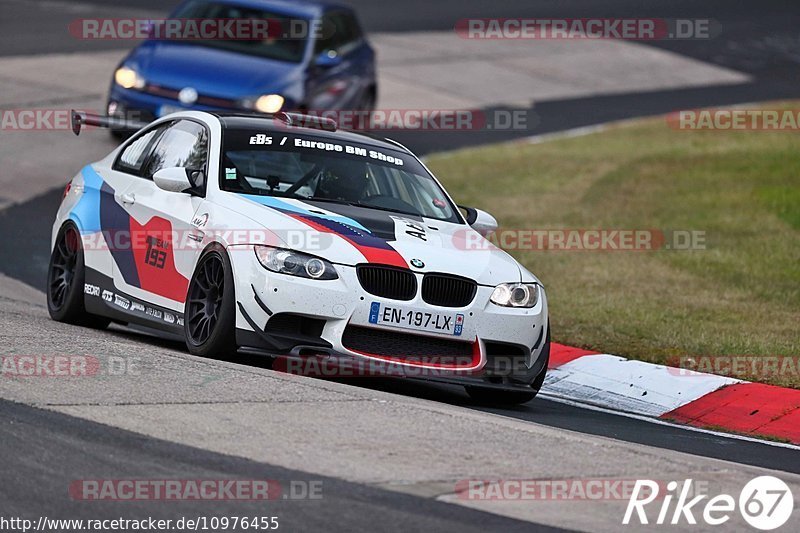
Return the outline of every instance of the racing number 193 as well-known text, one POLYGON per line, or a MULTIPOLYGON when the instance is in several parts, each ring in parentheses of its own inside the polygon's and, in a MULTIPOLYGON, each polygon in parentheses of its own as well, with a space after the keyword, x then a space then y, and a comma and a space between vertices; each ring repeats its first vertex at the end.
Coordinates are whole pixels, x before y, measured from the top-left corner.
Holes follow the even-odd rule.
POLYGON ((160 269, 163 269, 165 265, 166 255, 165 251, 157 248, 157 239, 148 236, 147 241, 147 246, 144 260, 146 264, 153 266, 160 269))

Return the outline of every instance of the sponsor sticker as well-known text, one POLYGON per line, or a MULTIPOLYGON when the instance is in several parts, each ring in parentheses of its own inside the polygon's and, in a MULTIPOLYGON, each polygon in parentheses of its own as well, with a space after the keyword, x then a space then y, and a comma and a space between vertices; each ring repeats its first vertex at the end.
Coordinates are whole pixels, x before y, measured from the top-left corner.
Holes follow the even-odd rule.
POLYGON ((114 304, 126 310, 130 309, 131 302, 127 299, 115 294, 114 297, 114 304))
MULTIPOLYGON (((209 216, 207 212, 201 215, 194 217, 191 224, 197 227, 202 227, 206 226, 209 216)), ((226 176, 228 170, 231 170, 226 168, 226 176)), ((234 180, 235 178, 235 168, 234 170, 234 180)))
POLYGON ((98 286, 87 283, 85 283, 84 287, 84 291, 86 295, 95 296, 100 296, 100 287, 98 286))
POLYGON ((460 336, 463 330, 464 316, 463 314, 457 314, 456 317, 453 334, 459 336, 460 336))

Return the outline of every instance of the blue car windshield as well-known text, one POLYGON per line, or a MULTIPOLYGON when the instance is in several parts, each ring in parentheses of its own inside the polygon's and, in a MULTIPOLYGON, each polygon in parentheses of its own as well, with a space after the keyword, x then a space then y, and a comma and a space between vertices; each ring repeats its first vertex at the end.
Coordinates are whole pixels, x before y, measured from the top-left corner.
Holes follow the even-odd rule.
POLYGON ((308 32, 301 29, 309 27, 309 21, 275 14, 255 8, 226 3, 201 0, 194 0, 183 5, 170 16, 170 23, 180 18, 186 27, 186 31, 177 35, 192 35, 190 29, 199 28, 203 31, 200 38, 170 38, 170 34, 165 28, 160 34, 166 40, 227 50, 233 52, 287 62, 298 63, 302 61, 309 41, 308 32), (205 39, 201 38, 209 31, 214 34, 214 38, 205 39))

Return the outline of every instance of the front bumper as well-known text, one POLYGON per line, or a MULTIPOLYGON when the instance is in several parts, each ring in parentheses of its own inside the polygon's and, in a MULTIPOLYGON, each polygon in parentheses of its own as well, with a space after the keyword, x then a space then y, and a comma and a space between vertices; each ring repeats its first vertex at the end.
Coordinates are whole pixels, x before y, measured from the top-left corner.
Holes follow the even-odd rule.
MULTIPOLYGON (((221 110, 234 111, 257 114, 263 114, 244 105, 240 99, 204 96, 200 97, 199 101, 189 105, 182 104, 177 98, 149 92, 144 90, 125 89, 113 83, 109 92, 106 112, 111 115, 128 118, 135 121, 150 122, 164 115, 178 110, 215 111, 221 110)), ((296 103, 288 98, 284 103, 282 110, 288 112, 296 109, 296 103)))
POLYGON ((111 114, 137 121, 150 122, 164 115, 178 110, 189 109, 200 111, 210 111, 222 109, 231 110, 253 112, 253 110, 231 105, 226 103, 214 106, 197 103, 190 105, 185 105, 176 99, 150 93, 141 90, 125 89, 113 84, 110 90, 108 100, 109 109, 106 110, 111 114), (115 109, 112 114, 110 107, 113 103, 115 109))
MULTIPOLYGON (((547 321, 547 299, 542 289, 536 306, 530 309, 502 308, 488 301, 494 287, 479 286, 475 297, 468 306, 459 308, 433 306, 423 301, 419 293, 410 301, 389 300, 367 293, 361 286, 353 266, 335 265, 339 279, 327 281, 313 280, 269 272, 259 264, 250 246, 234 246, 229 249, 237 287, 237 344, 284 356, 288 367, 305 374, 324 373, 340 367, 338 375, 396 375, 465 384, 487 384, 505 388, 529 385, 543 369, 550 351, 546 341, 547 321), (382 306, 446 315, 463 315, 463 328, 459 336, 370 323, 370 309, 376 302, 382 306), (450 356, 417 357, 429 346, 441 346, 450 356), (408 341, 409 354, 400 354, 395 347, 388 353, 380 341, 391 342, 393 346, 408 341), (296 361, 305 361, 309 365, 305 373, 296 361), (293 323, 292 330, 275 325, 293 323), (370 341, 370 334, 374 334, 376 342, 370 341)), ((422 274, 415 274, 420 286, 422 274)))

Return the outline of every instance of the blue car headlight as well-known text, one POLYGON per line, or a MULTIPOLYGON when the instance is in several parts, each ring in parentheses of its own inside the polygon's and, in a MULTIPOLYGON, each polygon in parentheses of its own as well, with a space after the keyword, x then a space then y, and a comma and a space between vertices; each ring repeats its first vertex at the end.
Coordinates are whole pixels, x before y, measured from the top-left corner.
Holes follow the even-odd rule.
POLYGON ((280 111, 284 104, 284 99, 281 95, 275 94, 271 94, 267 95, 263 95, 256 100, 253 107, 258 111, 264 113, 276 113, 280 111))
POLYGON ((114 72, 114 79, 116 84, 126 89, 142 89, 146 83, 143 77, 134 69, 127 66, 121 66, 114 72))
POLYGON ((263 113, 273 114, 278 112, 285 108, 286 99, 282 95, 276 94, 266 94, 255 97, 242 99, 238 102, 241 107, 254 110, 263 113))
POLYGON ((262 245, 255 245, 254 249, 256 256, 263 267, 273 272, 320 280, 329 280, 338 279, 338 275, 332 264, 325 260, 311 255, 291 250, 262 245))

